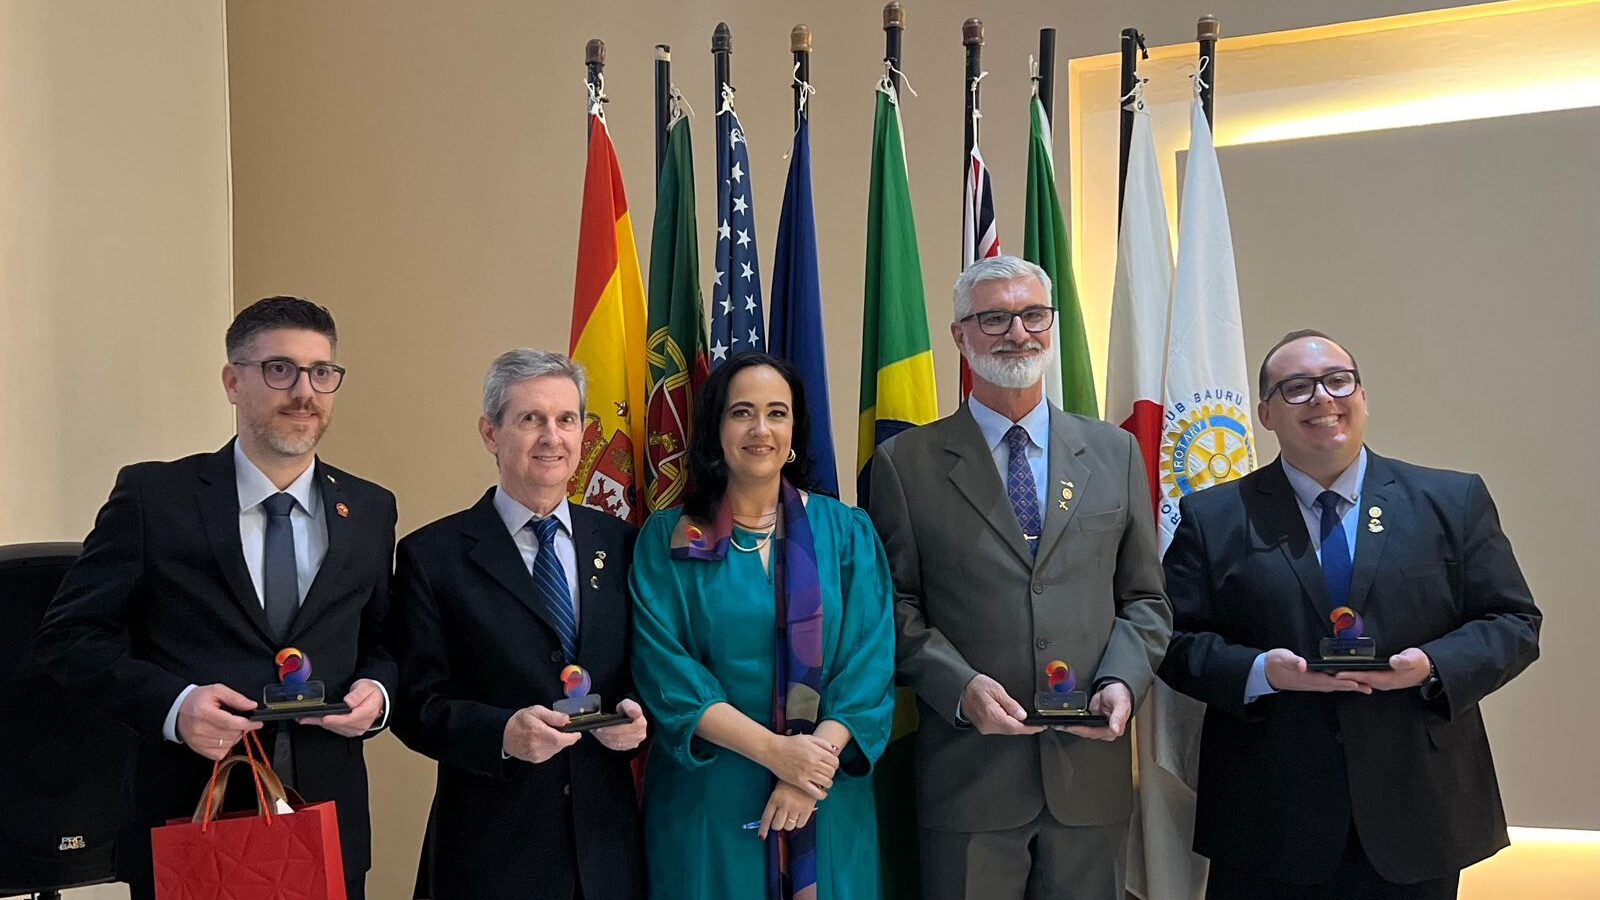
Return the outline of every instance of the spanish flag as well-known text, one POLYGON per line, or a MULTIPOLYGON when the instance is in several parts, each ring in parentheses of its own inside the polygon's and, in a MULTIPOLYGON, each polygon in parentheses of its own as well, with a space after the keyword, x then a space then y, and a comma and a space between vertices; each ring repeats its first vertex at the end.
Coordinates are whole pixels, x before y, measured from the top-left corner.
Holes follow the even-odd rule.
POLYGON ((587 404, 580 464, 568 486, 571 502, 595 508, 639 525, 645 510, 639 498, 645 430, 646 336, 646 302, 639 261, 619 164, 603 116, 591 113, 588 155, 584 186, 569 355, 586 368, 588 376, 587 404))

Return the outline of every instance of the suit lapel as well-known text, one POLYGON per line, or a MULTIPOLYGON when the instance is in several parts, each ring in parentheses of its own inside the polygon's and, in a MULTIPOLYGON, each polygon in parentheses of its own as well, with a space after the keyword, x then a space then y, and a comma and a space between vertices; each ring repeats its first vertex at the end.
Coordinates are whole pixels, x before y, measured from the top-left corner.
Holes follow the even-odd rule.
POLYGON ((254 588, 243 554, 240 530, 238 489, 233 458, 233 441, 211 456, 202 468, 196 495, 201 518, 217 565, 237 604, 245 616, 269 644, 276 644, 261 601, 254 588))
POLYGON ((1385 523, 1381 526, 1385 530, 1374 532, 1367 523, 1372 519, 1369 510, 1374 507, 1389 513, 1398 496, 1393 492, 1394 479, 1387 460, 1368 451, 1367 469, 1360 494, 1360 507, 1355 510, 1358 524, 1352 576, 1348 600, 1352 607, 1360 610, 1371 587, 1385 547, 1388 530, 1385 523))
POLYGON ((1323 573, 1293 491, 1279 461, 1275 459, 1256 481, 1256 489, 1261 500, 1257 515, 1263 540, 1278 545, 1287 563, 1300 581, 1316 621, 1325 622, 1331 606, 1323 573))
POLYGON ((1076 514, 1079 503, 1063 501, 1063 490, 1069 482, 1074 499, 1083 497, 1092 475, 1082 458, 1086 448, 1073 434, 1071 424, 1067 414, 1051 406, 1050 411, 1050 447, 1048 453, 1049 482, 1045 487, 1045 500, 1043 533, 1034 566, 1042 565, 1061 539, 1068 525, 1076 514))
POLYGON ((624 573, 618 569, 607 570, 595 567, 608 561, 597 556, 606 549, 593 522, 593 517, 582 514, 575 505, 569 510, 573 524, 579 613, 579 629, 578 650, 581 658, 582 648, 587 645, 591 630, 598 627, 600 587, 609 578, 622 578, 624 573))
POLYGON ((964 404, 951 418, 947 432, 946 450, 957 458, 949 472, 949 478, 958 490, 975 509, 985 523, 996 531, 1005 543, 1025 566, 1032 567, 1034 560, 1000 479, 991 453, 976 422, 964 404))
POLYGON ((337 580, 347 569, 355 532, 354 516, 359 513, 343 503, 343 487, 332 472, 318 460, 315 464, 317 469, 312 486, 320 490, 321 508, 320 513, 326 525, 328 544, 324 557, 290 628, 290 636, 297 636, 301 629, 313 622, 323 609, 338 596, 337 580), (346 510, 346 515, 337 514, 341 504, 346 510))
POLYGON ((469 558, 547 626, 558 639, 560 630, 542 599, 518 548, 493 504, 493 488, 472 509, 464 528, 472 544, 467 554, 469 558))

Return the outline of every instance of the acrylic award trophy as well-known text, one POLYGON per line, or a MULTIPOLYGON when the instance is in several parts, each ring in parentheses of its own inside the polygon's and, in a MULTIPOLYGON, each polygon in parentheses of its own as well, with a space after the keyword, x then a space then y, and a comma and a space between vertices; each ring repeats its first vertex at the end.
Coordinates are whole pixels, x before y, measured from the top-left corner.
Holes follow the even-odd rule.
POLYGON ((1064 661, 1056 660, 1046 664, 1045 673, 1049 690, 1035 693, 1035 713, 1024 720, 1029 726, 1077 726, 1102 727, 1108 725, 1108 718, 1104 715, 1090 710, 1088 705, 1089 699, 1087 692, 1076 690, 1077 684, 1076 674, 1064 661))
POLYGON ((325 716, 350 712, 350 707, 342 702, 327 703, 325 696, 325 688, 322 682, 309 680, 312 671, 310 657, 293 647, 278 651, 274 659, 278 671, 279 683, 263 687, 262 705, 247 715, 250 720, 263 722, 325 716))
POLYGON ((567 733, 580 732, 631 722, 630 716, 620 713, 602 713, 601 698, 597 693, 591 693, 592 681, 587 671, 576 665, 568 665, 562 670, 560 678, 563 686, 565 697, 552 703, 552 710, 569 715, 569 724, 556 730, 567 733))
POLYGON ((1363 635, 1363 621, 1360 615, 1347 606, 1334 609, 1329 617, 1333 628, 1334 636, 1321 639, 1319 649, 1321 658, 1307 661, 1307 670, 1326 672, 1387 670, 1391 668, 1387 659, 1377 659, 1375 639, 1363 635))

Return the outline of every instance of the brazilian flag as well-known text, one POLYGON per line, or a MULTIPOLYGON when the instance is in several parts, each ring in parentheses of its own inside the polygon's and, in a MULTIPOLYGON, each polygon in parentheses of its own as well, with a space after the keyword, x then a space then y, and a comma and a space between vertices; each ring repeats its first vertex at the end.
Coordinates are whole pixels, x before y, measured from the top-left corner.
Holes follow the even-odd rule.
MULTIPOLYGON (((887 76, 878 84, 869 197, 858 444, 858 503, 865 506, 869 497, 870 462, 876 445, 903 430, 933 421, 938 415, 935 377, 916 229, 910 196, 897 91, 887 76)), ((875 769, 875 793, 877 802, 884 897, 888 900, 917 900, 920 890, 912 735, 919 722, 915 697, 909 688, 897 685, 892 737, 875 769)))

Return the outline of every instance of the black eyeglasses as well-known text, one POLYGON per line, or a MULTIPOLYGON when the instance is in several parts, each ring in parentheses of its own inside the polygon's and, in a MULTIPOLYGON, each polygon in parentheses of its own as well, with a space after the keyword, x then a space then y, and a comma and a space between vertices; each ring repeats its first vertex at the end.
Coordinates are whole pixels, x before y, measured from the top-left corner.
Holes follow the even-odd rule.
POLYGON ((1273 386, 1263 398, 1263 403, 1275 393, 1280 393, 1285 401, 1292 405, 1305 404, 1313 398, 1317 386, 1321 385, 1326 393, 1333 398, 1343 398, 1352 395, 1360 385, 1359 372, 1353 369, 1339 369, 1316 376, 1298 376, 1282 380, 1273 386))
POLYGON ((1049 306, 1032 306, 1016 312, 1004 310, 990 310, 971 314, 958 321, 963 322, 976 319, 981 332, 989 336, 1001 336, 1010 331, 1012 320, 1020 318, 1025 330, 1030 333, 1041 333, 1048 330, 1053 324, 1055 313, 1054 308, 1049 306))
POLYGON ((229 362, 239 366, 259 366, 264 381, 268 387, 280 390, 291 390, 298 381, 301 373, 306 373, 311 388, 317 393, 330 394, 338 389, 346 372, 346 368, 329 363, 320 363, 309 366, 301 366, 286 358, 274 357, 257 361, 243 360, 229 362))

